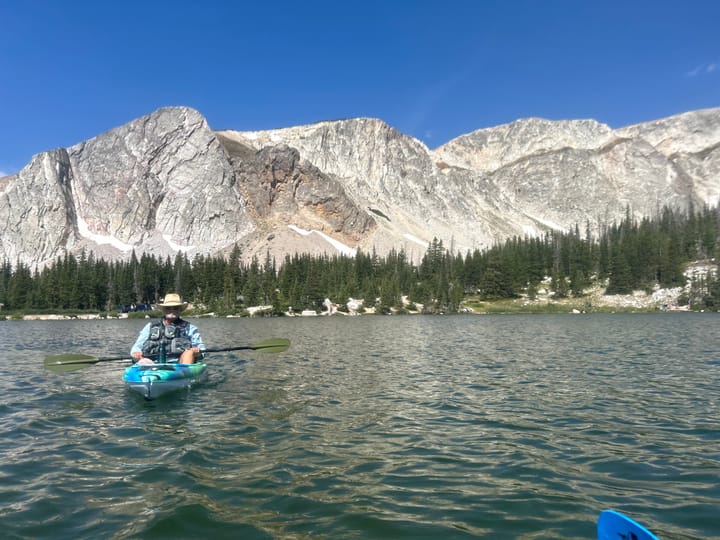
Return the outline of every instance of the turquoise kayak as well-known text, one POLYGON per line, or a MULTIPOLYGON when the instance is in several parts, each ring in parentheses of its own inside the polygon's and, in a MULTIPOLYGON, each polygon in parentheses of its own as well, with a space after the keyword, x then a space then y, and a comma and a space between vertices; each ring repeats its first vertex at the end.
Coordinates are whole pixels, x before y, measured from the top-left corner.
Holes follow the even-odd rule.
POLYGON ((193 364, 167 363, 159 363, 148 365, 135 364, 125 369, 123 379, 129 389, 139 393, 146 399, 150 400, 170 392, 190 387, 202 381, 207 375, 206 371, 207 365, 201 361, 193 364))

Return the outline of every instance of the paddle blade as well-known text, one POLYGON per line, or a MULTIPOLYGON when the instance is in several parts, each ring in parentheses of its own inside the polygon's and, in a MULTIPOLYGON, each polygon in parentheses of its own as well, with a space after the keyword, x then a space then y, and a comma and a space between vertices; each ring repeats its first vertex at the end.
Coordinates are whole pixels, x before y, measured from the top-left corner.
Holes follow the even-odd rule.
POLYGON ((286 351, 290 345, 290 340, 286 338, 275 338, 256 343, 251 346, 251 349, 256 350, 260 352, 267 353, 277 353, 286 351))
POLYGON ((59 373, 81 369, 91 366, 100 360, 96 357, 84 354, 68 353, 49 356, 44 359, 44 365, 48 370, 59 373))

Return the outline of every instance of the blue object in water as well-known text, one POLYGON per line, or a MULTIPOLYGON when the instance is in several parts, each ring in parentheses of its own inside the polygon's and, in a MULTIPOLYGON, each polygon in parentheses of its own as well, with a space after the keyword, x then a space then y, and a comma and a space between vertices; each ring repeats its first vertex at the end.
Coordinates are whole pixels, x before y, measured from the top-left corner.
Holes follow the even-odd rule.
POLYGON ((155 363, 149 365, 135 364, 125 369, 123 378, 128 388, 143 395, 147 399, 154 399, 166 393, 184 388, 188 388, 201 381, 205 378, 207 365, 203 363, 186 364, 174 363, 155 363))
POLYGON ((597 540, 659 540, 658 537, 643 526, 619 512, 612 510, 606 510, 600 513, 597 525, 597 540))

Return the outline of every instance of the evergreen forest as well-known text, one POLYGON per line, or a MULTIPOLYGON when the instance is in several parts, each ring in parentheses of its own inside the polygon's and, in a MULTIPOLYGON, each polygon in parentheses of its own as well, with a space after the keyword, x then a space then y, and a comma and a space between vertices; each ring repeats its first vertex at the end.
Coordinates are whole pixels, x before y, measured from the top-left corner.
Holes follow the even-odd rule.
MULTIPOLYGON (((158 302, 167 292, 179 292, 185 299, 219 315, 243 312, 249 306, 268 305, 272 313, 281 314, 289 309, 322 311, 325 298, 342 306, 351 298, 361 299, 381 313, 406 309, 401 297, 431 313, 459 311, 462 302, 470 296, 487 301, 526 295, 532 298, 548 276, 556 297, 581 297, 588 286, 602 282, 607 294, 626 294, 636 290, 685 286, 684 270, 689 262, 717 259, 719 247, 720 213, 717 207, 706 207, 686 213, 664 207, 655 218, 635 219, 628 208, 623 221, 608 226, 596 235, 591 235, 589 224, 582 233, 578 225, 571 232, 548 232, 542 237, 515 237, 489 248, 465 253, 452 253, 440 239, 434 239, 417 265, 401 250, 382 255, 359 252, 353 257, 341 255, 288 255, 279 263, 268 256, 243 264, 240 249, 236 247, 228 257, 198 255, 190 260, 185 253, 162 259, 146 253, 138 258, 134 251, 128 261, 109 261, 94 258, 93 254, 65 255, 39 270, 5 260, 0 267, 0 308, 5 312, 125 311, 158 302)), ((684 301, 694 309, 720 309, 720 284, 714 272, 696 278, 684 301)))

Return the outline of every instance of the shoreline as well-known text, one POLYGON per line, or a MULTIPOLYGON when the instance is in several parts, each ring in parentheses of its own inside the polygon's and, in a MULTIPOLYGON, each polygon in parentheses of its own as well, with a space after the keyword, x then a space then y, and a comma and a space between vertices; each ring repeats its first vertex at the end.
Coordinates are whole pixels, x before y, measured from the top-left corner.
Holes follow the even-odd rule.
MULTIPOLYGON (((239 312, 220 315, 214 312, 197 311, 190 308, 184 318, 189 319, 198 318, 317 317, 340 316, 351 317, 360 316, 389 315, 401 316, 428 315, 573 314, 614 313, 698 313, 713 312, 709 310, 693 310, 687 305, 680 305, 678 301, 683 289, 660 289, 650 293, 639 291, 624 295, 605 295, 603 289, 596 287, 589 290, 581 297, 555 298, 553 293, 544 290, 535 298, 522 297, 490 301, 470 297, 465 299, 457 312, 423 313, 421 305, 412 305, 421 308, 415 310, 391 308, 389 313, 380 313, 373 307, 362 308, 363 301, 351 299, 347 304, 348 310, 340 310, 338 305, 327 299, 324 304, 326 310, 319 312, 312 310, 295 311, 291 309, 279 315, 272 314, 272 305, 252 306, 239 312)), ((48 320, 88 320, 151 319, 159 317, 159 313, 154 311, 116 312, 92 312, 78 313, 68 309, 68 313, 32 313, 0 312, 0 320, 25 320, 29 321, 48 320)))
MULTIPOLYGON (((544 309, 536 307, 532 309, 503 309, 499 307, 490 308, 480 311, 469 308, 457 313, 432 313, 410 312, 385 314, 371 313, 345 313, 339 312, 332 314, 325 312, 318 314, 285 314, 281 316, 259 315, 217 315, 213 313, 190 315, 183 318, 190 320, 194 319, 213 318, 222 319, 272 317, 294 318, 323 317, 339 317, 380 316, 386 315, 397 316, 465 316, 521 315, 582 315, 605 314, 661 314, 684 313, 718 313, 714 311, 704 310, 694 311, 686 307, 670 309, 647 308, 607 307, 600 309, 583 310, 566 306, 562 310, 558 304, 549 305, 544 309)), ((158 318, 153 316, 139 317, 117 316, 108 316, 98 313, 72 315, 52 314, 27 314, 20 317, 0 318, 0 322, 7 321, 80 321, 127 320, 134 319, 143 321, 158 318)))

